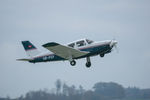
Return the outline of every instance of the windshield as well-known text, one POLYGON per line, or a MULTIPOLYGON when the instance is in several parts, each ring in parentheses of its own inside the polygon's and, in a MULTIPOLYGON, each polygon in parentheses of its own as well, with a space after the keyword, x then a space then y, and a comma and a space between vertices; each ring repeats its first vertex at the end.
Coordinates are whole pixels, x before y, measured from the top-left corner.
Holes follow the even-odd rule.
POLYGON ((94 41, 87 39, 86 40, 88 44, 90 44, 94 42, 94 41))

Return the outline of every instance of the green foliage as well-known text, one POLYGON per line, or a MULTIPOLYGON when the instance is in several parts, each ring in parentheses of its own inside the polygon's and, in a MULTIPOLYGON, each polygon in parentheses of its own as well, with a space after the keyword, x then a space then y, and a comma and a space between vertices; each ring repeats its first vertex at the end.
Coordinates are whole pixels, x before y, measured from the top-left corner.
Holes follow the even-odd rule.
POLYGON ((54 90, 52 91, 45 89, 46 90, 33 91, 27 92, 25 96, 20 96, 20 97, 15 99, 11 99, 7 97, 8 98, 0 98, 0 100, 150 100, 150 89, 141 89, 134 87, 125 88, 121 85, 113 82, 99 82, 94 85, 92 90, 86 90, 80 85, 78 88, 74 85, 69 86, 65 83, 62 83, 61 80, 57 80, 55 83, 56 89, 55 87, 55 92, 54 90))
POLYGON ((125 89, 126 94, 126 98, 129 99, 147 99, 145 100, 149 99, 150 100, 150 89, 140 89, 136 87, 129 87, 125 89))
POLYGON ((125 93, 124 88, 120 85, 116 83, 112 82, 108 83, 104 82, 98 82, 100 83, 96 83, 93 88, 95 92, 96 93, 105 97, 110 98, 117 99, 121 99, 125 97, 125 93))

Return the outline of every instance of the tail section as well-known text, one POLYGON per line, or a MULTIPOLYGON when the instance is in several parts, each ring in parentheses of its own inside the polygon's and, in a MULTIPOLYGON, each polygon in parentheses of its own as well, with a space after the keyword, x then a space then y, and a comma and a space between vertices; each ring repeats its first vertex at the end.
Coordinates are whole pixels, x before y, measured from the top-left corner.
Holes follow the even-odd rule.
POLYGON ((22 41, 22 44, 28 56, 33 57, 39 54, 40 53, 34 45, 29 41, 22 41))

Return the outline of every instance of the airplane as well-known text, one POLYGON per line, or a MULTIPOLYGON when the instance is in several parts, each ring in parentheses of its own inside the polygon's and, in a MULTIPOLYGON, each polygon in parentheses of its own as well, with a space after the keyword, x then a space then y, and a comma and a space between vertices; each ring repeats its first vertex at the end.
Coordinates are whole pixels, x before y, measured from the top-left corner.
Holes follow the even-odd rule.
POLYGON ((31 63, 45 62, 52 61, 63 61, 68 60, 72 66, 74 66, 76 65, 76 61, 75 60, 83 58, 86 58, 86 64, 85 64, 87 68, 91 67, 91 64, 90 57, 98 55, 100 55, 100 57, 104 57, 104 55, 109 53, 111 52, 113 47, 116 47, 116 44, 119 43, 115 40, 108 40, 96 42, 93 41, 88 39, 81 39, 76 41, 66 44, 68 45, 62 45, 58 43, 54 42, 50 42, 43 45, 42 46, 52 52, 41 54, 38 50, 30 41, 22 41, 22 44, 27 54, 30 58, 21 59, 17 59, 17 60, 22 61, 27 61, 31 63))

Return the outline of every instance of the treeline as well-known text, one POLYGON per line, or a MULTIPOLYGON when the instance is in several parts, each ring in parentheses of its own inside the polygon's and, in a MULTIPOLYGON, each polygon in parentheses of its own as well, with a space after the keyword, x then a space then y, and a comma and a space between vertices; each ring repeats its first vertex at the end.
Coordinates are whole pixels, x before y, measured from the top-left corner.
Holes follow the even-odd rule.
POLYGON ((52 91, 46 89, 37 91, 31 91, 25 94, 27 95, 23 96, 18 97, 20 98, 12 99, 8 98, 10 97, 5 98, 1 98, 0 100, 150 100, 150 89, 140 89, 136 87, 131 87, 125 88, 121 85, 117 83, 111 82, 99 82, 95 84, 91 90, 85 90, 81 85, 78 87, 74 86, 76 85, 69 86, 65 83, 62 83, 61 80, 57 80, 55 83, 55 89, 51 90, 52 91))

